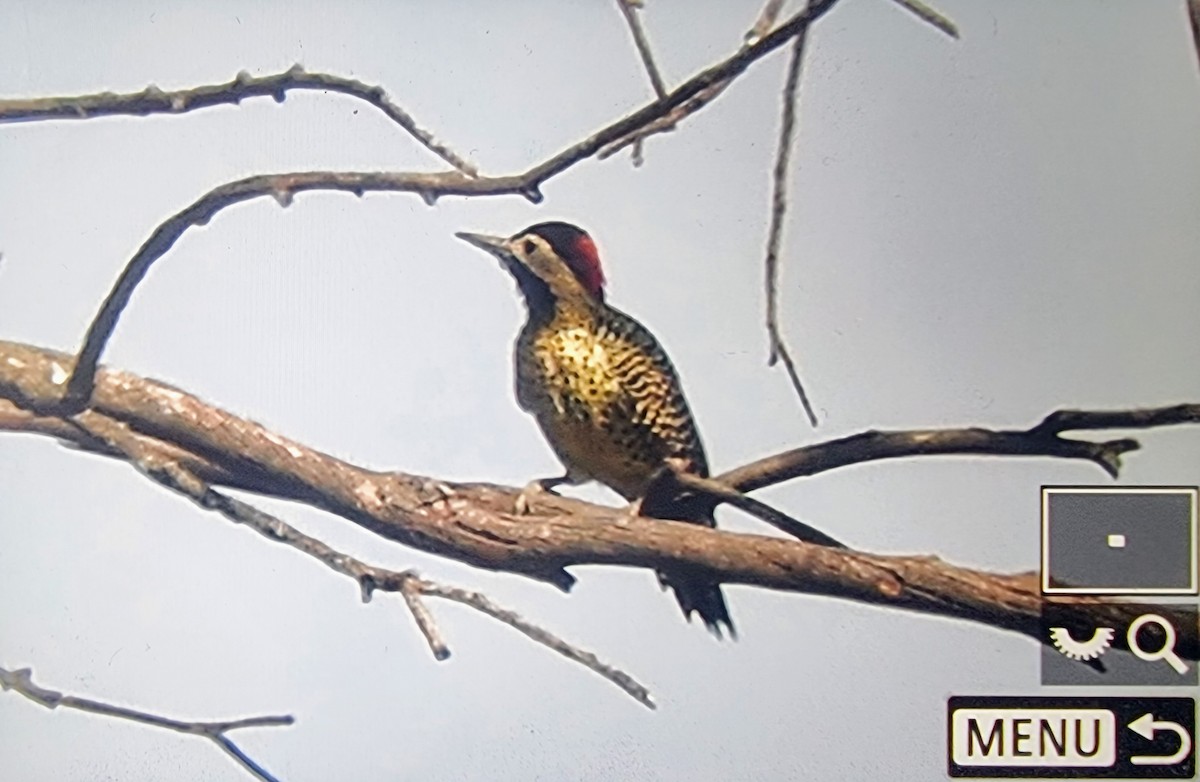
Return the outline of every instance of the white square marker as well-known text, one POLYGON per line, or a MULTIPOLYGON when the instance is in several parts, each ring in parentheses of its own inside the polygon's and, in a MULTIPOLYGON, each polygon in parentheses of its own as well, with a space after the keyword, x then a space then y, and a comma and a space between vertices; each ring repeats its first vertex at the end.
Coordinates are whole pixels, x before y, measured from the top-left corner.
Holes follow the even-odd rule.
POLYGON ((1041 487, 1041 592, 1046 595, 1197 595, 1200 582, 1200 488, 1183 486, 1045 486, 1041 487))

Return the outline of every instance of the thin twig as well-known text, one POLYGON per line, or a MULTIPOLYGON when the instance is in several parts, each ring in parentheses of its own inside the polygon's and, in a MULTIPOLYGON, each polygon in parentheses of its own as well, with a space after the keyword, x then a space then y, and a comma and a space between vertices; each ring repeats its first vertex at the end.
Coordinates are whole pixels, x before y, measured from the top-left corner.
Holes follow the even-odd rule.
POLYGON ((745 35, 744 39, 745 45, 752 45, 766 35, 774 25, 784 5, 784 0, 767 0, 755 22, 745 35))
POLYGON ((1047 415, 1040 423, 1028 430, 1030 435, 1055 435, 1070 431, 1110 429, 1139 429, 1200 422, 1200 406, 1192 404, 1180 404, 1166 407, 1103 411, 1073 410, 1058 410, 1047 415))
POLYGON ((424 584, 419 579, 411 578, 405 580, 400 592, 436 660, 443 661, 451 657, 451 652, 442 636, 432 615, 428 608, 421 599, 424 584))
MULTIPOLYGON (((631 145, 637 145, 650 136, 674 131, 681 121, 715 100, 731 84, 729 79, 712 83, 659 117, 648 122, 607 143, 597 154, 598 159, 605 159, 631 145)), ((768 33, 773 36, 778 30, 771 32, 776 20, 784 5, 783 0, 767 0, 755 22, 744 36, 744 50, 755 48, 768 33)), ((957 37, 957 32, 952 22, 926 6, 922 6, 928 13, 917 13, 920 18, 957 37)), ((805 11, 813 10, 820 14, 827 12, 833 3, 813 1, 805 11)), ((915 6, 908 9, 916 12, 915 6)), ((784 27, 790 27, 790 20, 784 27)))
POLYGON ((773 174, 772 206, 765 264, 767 305, 766 320, 769 342, 768 365, 774 366, 781 358, 811 425, 816 428, 818 422, 794 361, 783 339, 778 320, 778 258, 787 203, 788 170, 791 150, 795 134, 795 105, 797 98, 807 35, 807 29, 797 36, 793 44, 783 95, 783 107, 778 148, 773 174))
POLYGON ((626 21, 641 59, 656 95, 660 99, 665 98, 667 94, 665 85, 656 63, 638 13, 640 6, 636 0, 616 0, 618 6, 626 21))
MULTIPOLYGON (((650 136, 674 131, 682 120, 698 111, 721 95, 732 82, 732 77, 710 85, 688 100, 678 105, 662 116, 609 143, 597 153, 598 159, 604 160, 631 145, 635 165, 640 165, 640 155, 645 140, 650 136)), ((759 42, 773 27, 783 6, 783 0, 768 0, 755 22, 744 36, 743 51, 759 42)))
POLYGON ((67 695, 33 684, 31 669, 25 668, 12 671, 0 667, 0 688, 17 692, 32 701, 51 710, 61 707, 127 720, 209 739, 246 770, 265 782, 277 782, 276 778, 239 748, 226 734, 231 731, 244 728, 289 726, 295 723, 294 717, 287 715, 255 717, 220 722, 182 721, 85 698, 67 695))
POLYGON ((959 39, 959 32, 955 24, 947 17, 919 0, 892 0, 897 4, 952 38, 959 39))
POLYGON ((314 90, 339 93, 364 101, 377 108, 437 156, 457 170, 470 177, 478 176, 477 168, 440 141, 429 131, 421 127, 410 114, 390 99, 382 88, 352 79, 321 73, 308 73, 298 63, 285 72, 258 77, 242 71, 230 82, 166 92, 153 85, 137 93, 117 94, 109 92, 80 96, 0 100, 0 123, 49 119, 82 119, 118 115, 179 114, 216 105, 237 104, 248 97, 271 96, 278 102, 284 102, 287 92, 294 90, 314 90))
POLYGON ((1187 6, 1193 39, 1194 49, 1197 56, 1197 64, 1200 65, 1200 0, 1187 0, 1187 6))
POLYGON ((470 606, 512 627, 533 640, 592 670, 615 684, 636 700, 651 709, 657 708, 648 689, 624 672, 603 662, 593 654, 566 642, 546 630, 523 619, 516 613, 498 606, 483 594, 457 588, 427 583, 422 588, 424 594, 449 600, 470 606))
MULTIPOLYGON (((627 23, 639 54, 656 95, 660 99, 666 97, 667 91, 663 80, 655 62, 638 13, 641 6, 639 0, 617 0, 618 5, 627 23)), ((644 161, 643 150, 644 146, 642 138, 638 138, 634 143, 631 152, 631 159, 635 167, 640 167, 644 161)))

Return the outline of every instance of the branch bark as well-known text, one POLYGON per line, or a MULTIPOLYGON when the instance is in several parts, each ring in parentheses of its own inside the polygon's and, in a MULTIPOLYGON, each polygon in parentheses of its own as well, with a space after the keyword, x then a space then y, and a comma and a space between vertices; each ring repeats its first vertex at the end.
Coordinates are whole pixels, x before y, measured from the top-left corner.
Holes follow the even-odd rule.
MULTIPOLYGON (((602 661, 595 655, 522 618, 516 612, 500 607, 482 594, 440 584, 422 578, 413 570, 395 571, 369 565, 301 532, 281 519, 236 498, 215 490, 185 463, 178 450, 171 451, 158 448, 155 440, 137 436, 130 427, 105 416, 84 414, 65 422, 109 454, 123 458, 148 478, 237 524, 244 525, 270 540, 287 545, 312 557, 336 572, 354 579, 358 585, 364 602, 369 602, 376 590, 399 592, 436 659, 444 662, 451 654, 433 615, 422 598, 430 596, 461 603, 510 626, 539 643, 586 667, 615 684, 636 700, 651 709, 656 708, 648 689, 627 673, 602 661)), ((433 487, 436 491, 446 491, 438 484, 433 487)))
MULTIPOLYGON (((319 506, 395 542, 484 568, 515 573, 569 589, 575 580, 565 568, 589 563, 660 569, 683 565, 705 571, 715 580, 838 598, 968 620, 1041 638, 1039 618, 1044 602, 1036 573, 996 574, 955 566, 929 556, 885 556, 758 535, 738 534, 688 524, 637 517, 625 511, 552 496, 539 497, 527 516, 512 513, 519 489, 483 483, 456 483, 408 473, 368 471, 321 453, 209 405, 179 390, 122 371, 101 370, 90 409, 82 416, 107 418, 127 427, 149 447, 184 453, 201 479, 319 506)), ((717 477, 718 481, 744 491, 846 465, 886 458, 938 454, 1038 455, 1089 460, 1115 471, 1118 456, 1139 446, 1128 438, 1101 444, 1064 438, 1057 433, 1071 429, 1159 426, 1200 421, 1200 403, 1153 410, 1057 412, 1029 430, 1004 431, 977 429, 865 433, 772 456, 717 477)), ((0 412, 4 428, 59 436, 68 430, 49 421, 71 367, 69 355, 0 341, 0 397, 9 403, 0 412)), ((1083 622, 1112 616, 1100 600, 1055 598, 1083 622)), ((1179 655, 1197 659, 1196 628, 1180 622, 1179 655)), ((68 436, 75 446, 111 455, 112 449, 96 448, 94 435, 68 436)), ((1138 606, 1119 609, 1133 617, 1138 606)))

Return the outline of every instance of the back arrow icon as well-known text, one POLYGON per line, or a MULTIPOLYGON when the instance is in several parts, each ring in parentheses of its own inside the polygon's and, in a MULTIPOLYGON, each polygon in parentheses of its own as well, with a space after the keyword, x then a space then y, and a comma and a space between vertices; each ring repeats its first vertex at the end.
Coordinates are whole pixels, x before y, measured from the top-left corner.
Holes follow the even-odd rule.
POLYGON ((1178 736, 1180 743, 1180 747, 1175 753, 1165 756, 1152 756, 1142 755, 1130 757, 1130 762, 1135 765, 1171 765, 1179 763, 1190 753, 1192 745, 1191 737, 1181 725, 1168 721, 1156 721, 1152 714, 1148 712, 1129 723, 1128 728, 1150 741, 1154 741, 1155 731, 1160 730, 1169 730, 1178 736))

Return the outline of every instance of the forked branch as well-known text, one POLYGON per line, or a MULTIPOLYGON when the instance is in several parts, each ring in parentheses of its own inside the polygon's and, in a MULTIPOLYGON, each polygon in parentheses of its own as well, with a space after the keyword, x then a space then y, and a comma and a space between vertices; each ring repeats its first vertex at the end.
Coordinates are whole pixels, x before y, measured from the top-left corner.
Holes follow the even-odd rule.
POLYGON ((421 578, 414 570, 394 571, 369 565, 301 532, 281 519, 227 494, 215 490, 174 455, 167 455, 149 439, 138 436, 127 426, 100 415, 76 416, 70 423, 93 441, 103 445, 108 453, 121 456, 153 481, 190 499, 202 508, 216 512, 228 520, 245 526, 273 541, 285 544, 321 562, 331 569, 356 581, 364 602, 369 602, 376 590, 399 592, 437 661, 450 658, 450 650, 422 597, 429 596, 461 603, 502 622, 571 660, 587 667, 615 684, 636 700, 649 708, 655 707, 648 690, 627 673, 603 662, 592 653, 575 646, 507 609, 502 608, 480 593, 443 585, 421 578))
POLYGON ((289 715, 254 717, 218 722, 182 721, 86 698, 68 695, 38 686, 33 682, 31 668, 12 670, 0 668, 0 689, 11 690, 48 709, 65 708, 136 722, 185 734, 203 737, 213 742, 226 754, 257 778, 266 782, 276 782, 276 778, 250 757, 227 736, 229 732, 246 728, 291 726, 295 719, 289 715))
MULTIPOLYGON (((932 557, 878 555, 759 535, 738 534, 681 523, 631 516, 627 511, 551 496, 539 498, 530 515, 513 514, 518 489, 487 484, 455 483, 404 473, 365 470, 309 448, 207 404, 179 390, 120 371, 100 371, 91 409, 58 425, 47 421, 71 367, 69 355, 0 341, 0 428, 66 437, 77 447, 109 455, 126 453, 97 435, 94 417, 120 423, 145 449, 167 453, 208 483, 250 487, 256 492, 318 506, 402 544, 485 568, 519 574, 569 589, 575 579, 565 569, 580 564, 601 564, 657 569, 680 565, 708 572, 714 580, 821 595, 968 620, 1023 633, 1042 641, 1038 617, 1045 602, 1035 574, 995 574, 951 565, 932 557), (89 422, 77 436, 69 434, 76 421, 89 422)), ((1067 429, 1132 428, 1200 422, 1200 403, 1148 410, 1112 411, 1061 411, 1026 430, 961 429, 864 433, 779 454, 719 475, 716 480, 741 492, 851 464, 902 456, 965 454, 1085 459, 1115 472, 1119 455, 1139 447, 1131 438, 1099 443, 1062 437, 1067 429)), ((1107 609, 1093 600, 1057 600, 1085 619, 1107 609)), ((1179 654, 1195 656, 1198 648, 1194 626, 1180 637, 1179 654)))
POLYGON ((191 226, 205 224, 222 209, 251 199, 270 195, 286 207, 297 193, 314 190, 333 190, 361 194, 374 191, 419 193, 429 204, 444 195, 494 195, 519 194, 536 203, 542 199, 540 188, 545 181, 662 117, 713 86, 728 82, 753 64, 804 31, 833 6, 836 0, 815 0, 780 26, 721 62, 699 73, 667 94, 520 174, 495 177, 472 177, 457 171, 434 173, 330 172, 303 172, 250 177, 220 186, 160 224, 128 263, 91 324, 58 407, 59 414, 68 415, 82 411, 91 395, 97 364, 125 306, 153 263, 165 254, 191 226))

